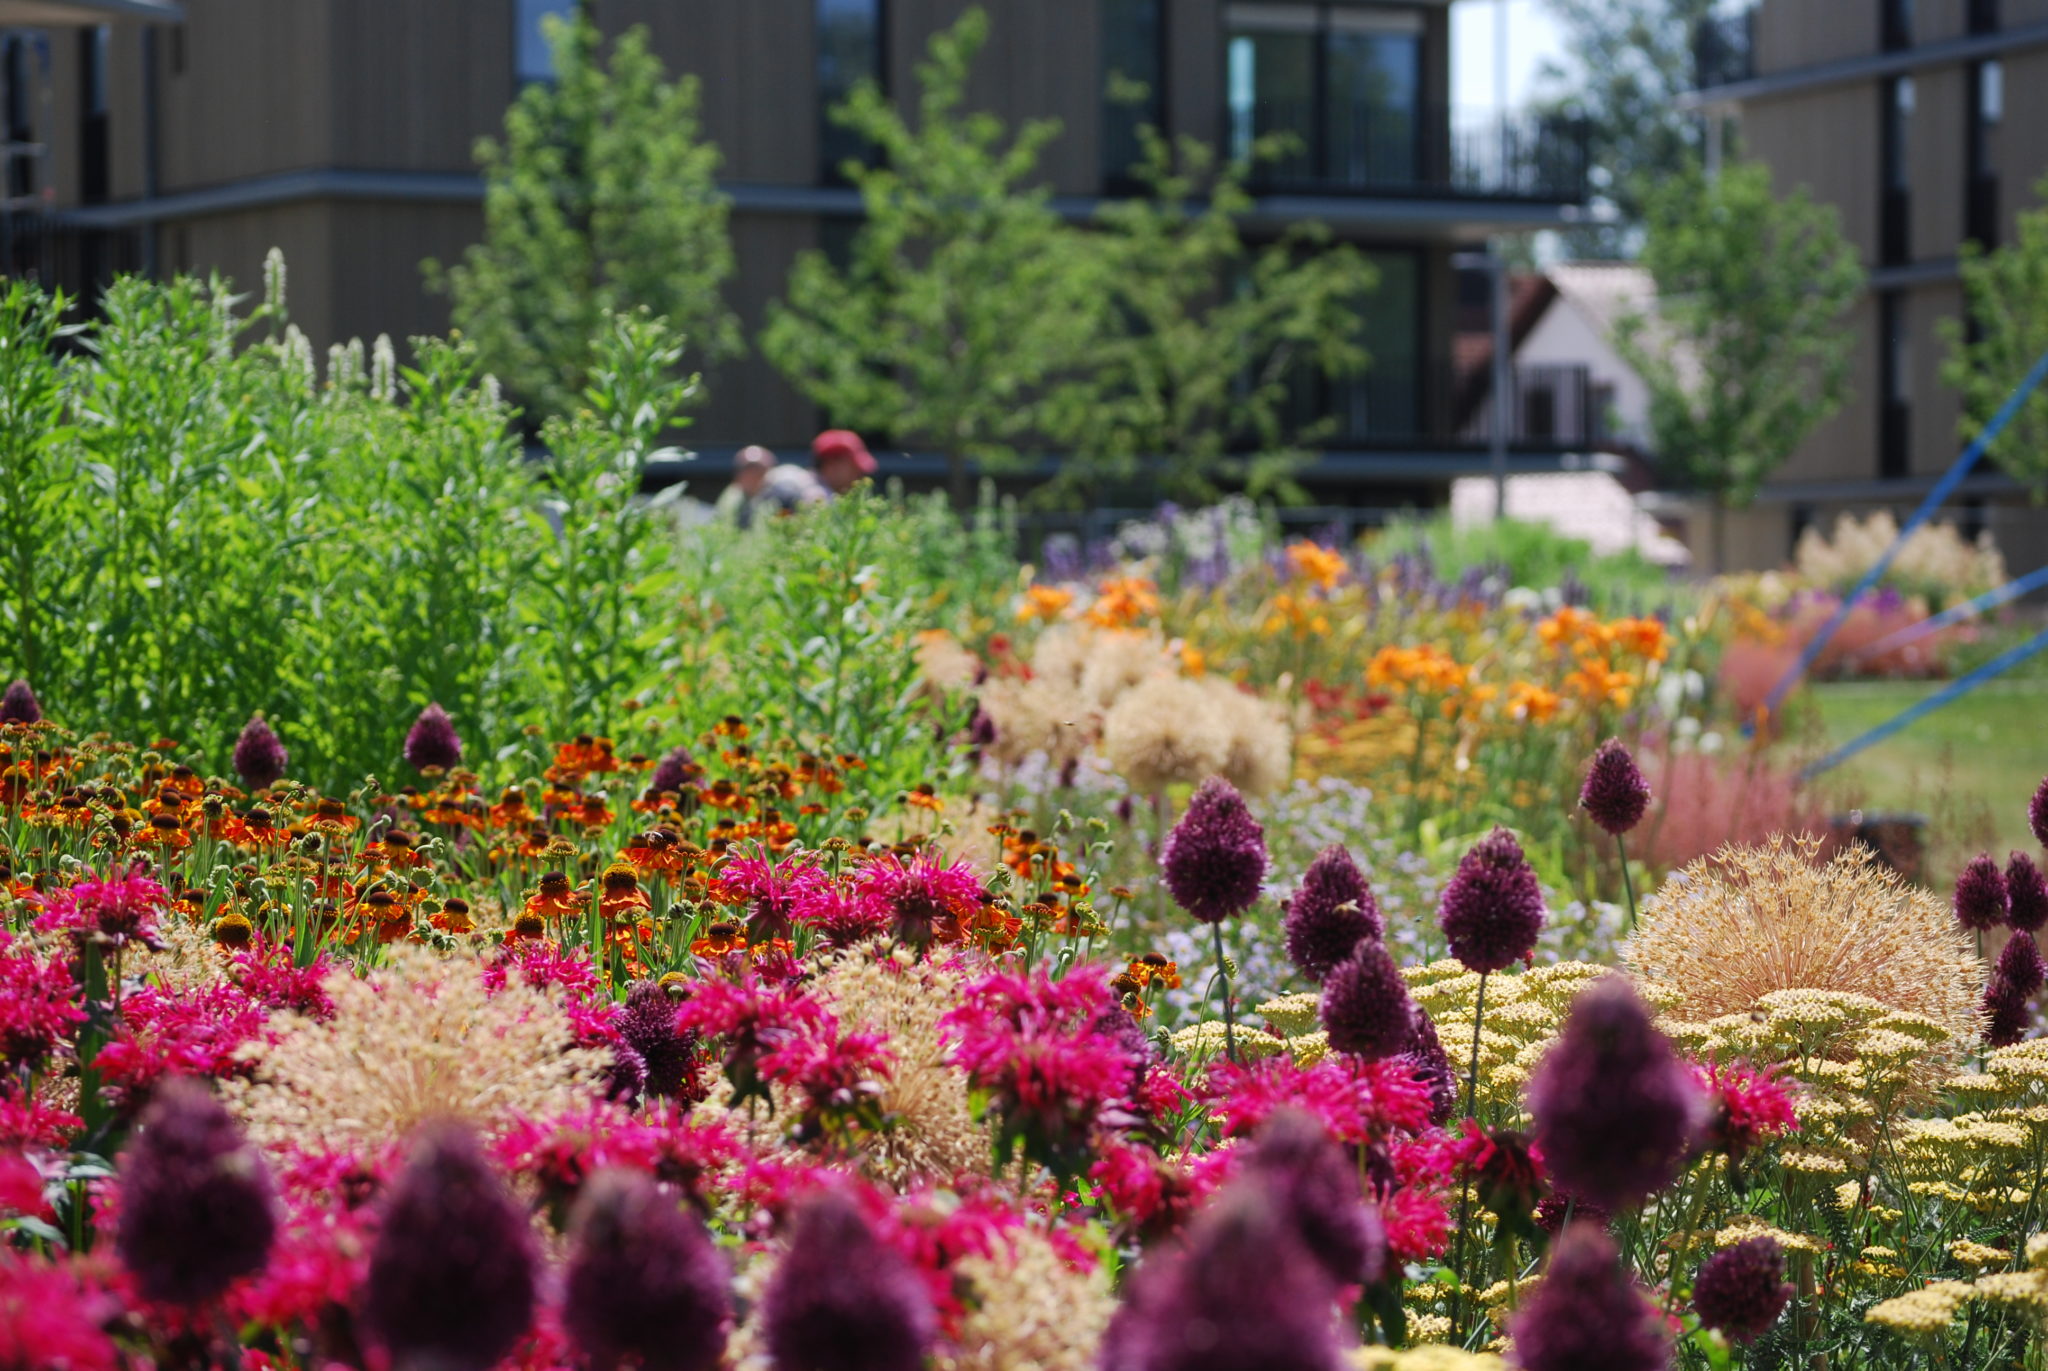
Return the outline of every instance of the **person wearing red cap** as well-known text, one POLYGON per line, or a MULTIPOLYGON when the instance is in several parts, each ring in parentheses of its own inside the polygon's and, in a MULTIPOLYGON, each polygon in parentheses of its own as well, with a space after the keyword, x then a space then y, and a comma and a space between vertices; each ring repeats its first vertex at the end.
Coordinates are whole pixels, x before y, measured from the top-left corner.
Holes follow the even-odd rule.
POLYGON ((871 477, 876 473, 877 465, 860 436, 851 430, 834 429, 821 432, 812 442, 813 464, 820 481, 836 495, 844 495, 860 479, 871 477))

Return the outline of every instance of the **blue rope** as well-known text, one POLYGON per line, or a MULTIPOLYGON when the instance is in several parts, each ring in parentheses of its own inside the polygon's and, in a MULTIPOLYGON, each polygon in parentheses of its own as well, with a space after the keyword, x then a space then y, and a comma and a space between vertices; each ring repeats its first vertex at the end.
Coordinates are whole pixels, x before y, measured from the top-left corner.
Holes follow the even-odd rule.
MULTIPOLYGON (((1845 622, 1856 603, 1889 569, 1909 537, 1947 500, 2021 408, 2030 394, 2048 375, 2048 352, 2044 352, 1990 421, 1931 490, 1878 561, 1842 600, 1839 608, 1768 695, 1763 706, 1764 713, 1775 713, 1845 622)), ((1755 721, 1744 723, 1744 735, 1754 734, 1755 721)))
POLYGON ((1918 702, 1801 770, 1801 780, 1808 780, 1838 765, 1863 750, 1887 738, 1927 715, 1943 707, 2048 647, 2048 628, 2032 639, 2009 650, 1952 682, 1937 693, 1918 702))
POLYGON ((2008 602, 2048 583, 2048 565, 1985 593, 1967 602, 1905 627, 1852 654, 1856 660, 1881 655, 1914 642, 1946 626, 2008 602))

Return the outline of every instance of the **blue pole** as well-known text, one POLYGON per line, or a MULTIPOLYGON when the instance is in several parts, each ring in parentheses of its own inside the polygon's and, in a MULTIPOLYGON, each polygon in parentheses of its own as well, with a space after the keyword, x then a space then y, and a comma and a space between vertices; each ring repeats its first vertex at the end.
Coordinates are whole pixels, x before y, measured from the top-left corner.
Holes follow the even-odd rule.
POLYGON ((1858 659, 1880 655, 1916 641, 1946 626, 2008 602, 2048 583, 2048 565, 1917 623, 1909 625, 1858 651, 1853 656, 1858 659))
POLYGON ((2032 639, 2011 649, 1952 682, 1937 693, 1922 700, 1803 769, 1800 774, 1802 780, 1808 780, 1840 764, 1861 751, 1889 737, 1925 716, 1943 707, 2048 647, 2048 628, 2032 639))
MULTIPOLYGON (((1998 436, 2017 414, 2028 397, 2048 375, 2048 352, 2044 352, 1979 435, 1968 445, 1903 526, 1891 545, 1845 598, 1833 616, 1804 649, 1799 658, 1773 688, 1763 704, 1765 713, 1775 713, 1839 630, 1861 596, 1875 584, 1889 568, 1912 533, 1946 502, 1998 436)), ((1745 735, 1754 733, 1754 720, 1743 725, 1745 735)))

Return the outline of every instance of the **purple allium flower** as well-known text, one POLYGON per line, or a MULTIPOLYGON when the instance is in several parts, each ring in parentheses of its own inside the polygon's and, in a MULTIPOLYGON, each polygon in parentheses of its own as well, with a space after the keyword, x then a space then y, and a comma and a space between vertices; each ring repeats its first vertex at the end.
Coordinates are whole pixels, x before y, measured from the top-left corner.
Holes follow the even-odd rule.
POLYGON ((1679 1058, 1626 979, 1608 975, 1579 994, 1557 1039, 1542 1061, 1526 1092, 1536 1138, 1556 1185, 1610 1211, 1627 1210, 1671 1183, 1703 1120, 1705 1101, 1692 1072, 1679 1058))
POLYGON ((1198 921, 1213 924, 1247 911, 1257 899, 1269 862, 1261 825, 1254 819, 1237 789, 1221 777, 1211 777, 1199 786, 1182 817, 1168 835, 1160 857, 1164 882, 1175 901, 1198 921))
POLYGON ((1595 752, 1580 794, 1580 804, 1599 827, 1617 837, 1633 829, 1645 815, 1651 796, 1650 786, 1628 749, 1618 738, 1608 738, 1595 752))
POLYGON ((1384 937, 1384 923, 1377 901, 1351 855, 1341 844, 1332 844, 1321 851, 1305 871, 1299 888, 1286 905, 1284 923, 1287 956, 1312 981, 1321 982, 1338 962, 1345 960, 1362 939, 1384 937))
POLYGON ((1440 1127, 1448 1122, 1456 1108, 1458 1100, 1458 1076, 1440 1040, 1431 1017, 1421 1006, 1416 1004, 1409 1038, 1404 1048, 1414 1065, 1414 1077, 1428 1087, 1431 1099, 1430 1121, 1440 1127))
POLYGON ((1611 1221, 1611 1215, 1606 1211, 1578 1197, 1554 1190, 1537 1203, 1534 1216, 1537 1227, 1554 1237, 1569 1224, 1581 1222, 1603 1229, 1607 1228, 1611 1221))
POLYGON ((1104 1335, 1100 1364, 1104 1371, 1337 1371, 1344 1363, 1331 1312, 1333 1288, 1265 1186, 1233 1184, 1195 1218, 1183 1249, 1157 1248, 1133 1279, 1130 1295, 1104 1335))
POLYGON ((1777 1241, 1769 1237, 1753 1237, 1739 1242, 1712 1255, 1694 1277, 1693 1302, 1703 1325, 1721 1332, 1733 1343, 1749 1343, 1763 1335, 1777 1321, 1796 1289, 1784 1280, 1783 1252, 1777 1241))
POLYGON ((483 1157, 472 1134, 452 1123, 427 1130, 391 1191, 372 1253, 362 1304, 363 1324, 398 1366, 434 1367, 438 1371, 486 1371, 510 1351, 530 1325, 536 1297, 536 1259, 530 1223, 483 1157))
POLYGON ((763 1295, 762 1317, 766 1343, 777 1371, 919 1371, 934 1333, 935 1317, 927 1291, 909 1262, 875 1235, 854 1199, 838 1191, 825 1191, 807 1200, 797 1213, 788 1250, 763 1295))
POLYGON ((1400 972, 1381 940, 1366 939, 1325 978, 1319 1014, 1332 1049, 1370 1059, 1384 1058, 1405 1051, 1413 1032, 1414 1006, 1400 972))
POLYGON ((2028 815, 2030 826, 2039 843, 2044 847, 2048 847, 2048 776, 2044 778, 2029 803, 2028 815))
POLYGON ((462 756, 462 742, 445 710, 437 703, 430 703, 421 713, 409 730, 403 745, 403 759, 417 770, 449 770, 460 764, 462 756))
POLYGON ((117 1247, 122 1262, 147 1300, 193 1305, 217 1297, 233 1280, 262 1269, 277 1231, 270 1177, 258 1153, 246 1145, 238 1126, 203 1083, 181 1076, 160 1083, 118 1170, 121 1198, 117 1247))
POLYGON ((1993 1048, 2011 1046, 2021 1041, 2032 1022, 2032 1013, 2028 995, 2012 982, 1994 973, 1987 985, 1982 1002, 1982 1012, 1985 1020, 1984 1043, 1993 1048))
POLYGON ((596 1371, 611 1371, 631 1356, 644 1371, 713 1371, 720 1364, 732 1312, 727 1269, 700 1220, 643 1173, 610 1168, 593 1177, 583 1191, 572 1225, 573 1247, 565 1275, 563 1325, 596 1371))
POLYGON ((2032 998, 2048 981, 2048 969, 2032 933, 2016 932, 2009 937, 1994 964, 1993 978, 2003 978, 2022 998, 2032 998))
POLYGON ((2027 854, 2015 851, 2010 854, 2005 874, 2008 899, 2008 922, 2013 929, 2032 933, 2039 932, 2044 925, 2048 925, 2048 883, 2040 869, 2027 854))
POLYGON ((25 679, 17 679, 8 685, 0 695, 0 725, 11 724, 34 724, 42 721, 43 715, 42 710, 32 688, 25 679))
POLYGON ((1357 1169, 1321 1123, 1305 1110, 1283 1106, 1266 1122, 1246 1158, 1247 1173, 1265 1184, 1307 1251, 1336 1286, 1374 1284, 1384 1273, 1388 1254, 1385 1228, 1376 1207, 1363 1197, 1357 1169))
POLYGON ((1671 1342, 1657 1311, 1619 1262, 1616 1249, 1605 1233, 1590 1224, 1574 1222, 1555 1243, 1545 1277, 1520 1313, 1509 1323, 1513 1363, 1525 1371, 1661 1371, 1670 1365, 1671 1342))
POLYGON ((663 756, 649 776, 648 789, 652 793, 673 792, 679 794, 690 782, 694 760, 687 747, 678 746, 663 756))
POLYGON ((235 771, 252 790, 266 789, 284 777, 289 759, 289 753, 272 727, 260 713, 251 717, 238 736, 232 752, 232 764, 235 771))
POLYGON ((640 1053, 622 1041, 609 1044, 610 1060, 602 1071, 602 1096, 609 1101, 630 1104, 638 1101, 646 1085, 646 1062, 640 1053))
POLYGON ((1498 971, 1529 956, 1547 917, 1540 885, 1515 836, 1505 828, 1499 827, 1467 851, 1441 897, 1438 917, 1453 956, 1473 972, 1498 971))
POLYGON ((2009 915, 2009 896, 2005 876, 1989 853, 1980 853, 1967 864, 1957 879, 1953 903, 1955 918, 1964 928, 1981 932, 2004 923, 2009 915))
POLYGON ((675 1097, 681 1093, 692 1064, 691 1041, 676 1027, 677 1005, 660 983, 645 979, 633 985, 612 1024, 626 1045, 638 1054, 644 1063, 646 1092, 653 1097, 675 1097))

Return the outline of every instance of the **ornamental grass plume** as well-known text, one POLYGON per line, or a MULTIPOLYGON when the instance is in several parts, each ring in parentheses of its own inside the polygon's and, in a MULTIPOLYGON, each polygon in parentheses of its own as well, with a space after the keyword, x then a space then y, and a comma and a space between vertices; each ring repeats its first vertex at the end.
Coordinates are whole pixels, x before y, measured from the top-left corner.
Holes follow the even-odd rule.
POLYGON ((201 1082, 184 1076, 159 1083, 142 1117, 140 1131, 123 1155, 117 1172, 120 1194, 117 1250, 140 1295, 150 1300, 194 1306, 219 1296, 233 1280, 263 1268, 276 1234, 273 1193, 267 1169, 224 1108, 201 1082))
POLYGON ((1719 1331, 1735 1344, 1754 1342, 1773 1326, 1796 1291, 1784 1278, 1784 1253, 1777 1240, 1765 1235, 1742 1240, 1712 1255, 1699 1269, 1693 1284, 1693 1304, 1703 1326, 1719 1331))
POLYGON ((1366 939, 1325 978, 1319 1014, 1331 1049, 1368 1058, 1388 1057, 1406 1050, 1413 1032, 1415 1008, 1400 970, 1380 940, 1366 939))
POLYGON ((458 1124, 444 1123, 428 1127, 390 1192, 370 1260, 360 1313, 368 1333, 391 1357, 393 1371, 487 1371, 510 1351, 531 1323, 536 1298, 537 1262, 532 1228, 522 1210, 487 1163, 472 1133, 458 1124))
POLYGON ((1191 784, 1220 773, 1229 759, 1232 734, 1216 709, 1213 697, 1199 682, 1172 675, 1154 675, 1120 696, 1103 716, 1100 747, 1111 768, 1138 793, 1159 795, 1175 784, 1191 784))
POLYGON ((935 1331, 935 1317, 929 1295, 911 1263, 875 1235, 854 1199, 834 1189, 811 1196, 797 1211, 788 1249, 762 1297, 764 1338, 776 1371, 920 1371, 935 1331))
POLYGON ((1133 1279, 1126 1301, 1104 1338, 1102 1371, 1339 1371, 1344 1363, 1332 1316, 1333 1286, 1293 1232, 1293 1226, 1263 1185, 1231 1185, 1195 1217, 1182 1249, 1156 1248, 1133 1279))
POLYGON ((1984 851, 1972 859, 1959 874, 1955 887, 1952 906, 1956 921, 1965 929, 1979 934, 2006 922, 2010 912, 2008 888, 2005 876, 1989 853, 1984 851))
POLYGON ((1285 1107, 1272 1114, 1245 1157, 1246 1175, 1265 1185, 1311 1257, 1335 1286, 1372 1285, 1385 1273, 1388 1255, 1386 1230, 1376 1207, 1362 1195, 1358 1170, 1318 1119, 1304 1109, 1285 1107))
POLYGON ((1758 846, 1732 847, 1677 871, 1645 903, 1641 924, 1625 948, 1631 971, 1668 992, 1672 1017, 1703 1023, 1725 1015, 1750 1013, 1773 990, 1822 990, 1858 994, 1944 1025, 1958 1044, 1975 1042, 1979 1031, 1978 1004, 1985 981, 1984 966, 1943 901, 1880 866, 1874 854, 1858 844, 1822 862, 1818 840, 1777 838, 1758 846))
POLYGON ((43 713, 34 691, 25 679, 15 679, 0 694, 0 725, 32 725, 42 721, 43 713))
POLYGON ((1582 990, 1530 1083, 1526 1096, 1536 1139, 1556 1186, 1612 1212, 1632 1208, 1672 1182, 1705 1121, 1706 1100, 1689 1069, 1653 1022, 1650 1013, 1625 978, 1609 975, 1582 990))
POLYGON ((1384 922, 1379 906, 1364 876, 1345 846, 1333 843, 1320 851, 1304 872, 1298 889, 1284 906, 1285 947, 1292 963, 1310 980, 1320 983, 1337 964, 1348 957, 1362 939, 1384 937, 1384 922))
POLYGON ((571 1250, 564 1281, 563 1326, 596 1371, 611 1371, 631 1359, 644 1371, 714 1371, 720 1364, 732 1315, 729 1272, 700 1219, 644 1173, 617 1167, 601 1171, 586 1184, 571 1222, 571 1250))
POLYGON ((289 761, 289 753, 272 727, 259 712, 251 717, 238 736, 232 751, 232 766, 236 773, 251 790, 265 790, 283 778, 289 761))
POLYGON ((288 1014, 272 1019, 273 1036, 243 1049, 254 1079, 224 1082, 225 1100, 264 1146, 338 1146, 403 1137, 430 1120, 458 1119, 490 1132, 514 1116, 547 1117, 567 1112, 599 1092, 610 1055, 600 1048, 578 1048, 574 1024, 552 992, 513 980, 490 992, 476 962, 463 956, 441 957, 424 947, 393 943, 385 966, 364 977, 344 968, 321 983, 334 1011, 325 1022, 288 1014))
POLYGON ((444 772, 459 765, 462 757, 462 743, 447 713, 438 703, 430 703, 420 714, 407 733, 403 746, 403 759, 417 770, 424 772, 444 772))
POLYGON ((1452 955, 1469 969, 1484 975, 1528 958, 1547 917, 1540 885, 1515 836, 1506 828, 1498 827, 1468 850, 1441 896, 1438 923, 1447 937, 1452 955))
POLYGON ((1671 1343, 1661 1316, 1621 1264, 1616 1249, 1604 1232, 1588 1223, 1576 1222, 1555 1242, 1545 1276, 1520 1313, 1508 1323, 1512 1363, 1524 1371, 1659 1371, 1670 1365, 1671 1343))
POLYGON ((2037 934, 2048 922, 2048 883, 2040 869, 2027 854, 2015 851, 2010 854, 2005 876, 2008 899, 2008 922, 2013 929, 2037 934))

